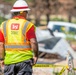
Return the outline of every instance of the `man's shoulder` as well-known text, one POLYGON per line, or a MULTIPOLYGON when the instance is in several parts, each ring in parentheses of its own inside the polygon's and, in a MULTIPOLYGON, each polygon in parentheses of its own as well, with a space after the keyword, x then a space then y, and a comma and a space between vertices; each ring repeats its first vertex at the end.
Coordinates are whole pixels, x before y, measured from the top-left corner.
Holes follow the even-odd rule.
POLYGON ((6 20, 2 22, 2 24, 8 21, 9 20, 6 20))
POLYGON ((4 20, 1 24, 1 27, 5 22, 4 20))
POLYGON ((35 26, 34 23, 30 22, 32 21, 26 21, 30 24, 27 25, 35 26))

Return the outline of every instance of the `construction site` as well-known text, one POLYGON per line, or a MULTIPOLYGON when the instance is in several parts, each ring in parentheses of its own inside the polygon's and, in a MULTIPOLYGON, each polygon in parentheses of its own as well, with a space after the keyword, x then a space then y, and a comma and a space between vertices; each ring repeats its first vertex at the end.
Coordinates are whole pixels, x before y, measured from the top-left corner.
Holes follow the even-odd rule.
MULTIPOLYGON (((64 38, 52 36, 48 30, 46 31, 40 28, 35 29, 37 30, 36 32, 37 38, 39 49, 39 56, 37 64, 33 66, 33 75, 76 75, 76 52, 75 47, 70 45, 67 40, 64 39, 64 38), (44 34, 46 35, 43 35, 44 34)), ((4 67, 0 66, 0 75, 3 75, 3 68, 4 67)))
POLYGON ((39 48, 39 58, 37 63, 38 64, 34 66, 33 69, 33 75, 76 75, 76 52, 75 47, 70 45, 65 39, 57 37, 55 37, 49 34, 46 35, 45 31, 43 31, 39 32, 39 29, 38 32, 40 33, 36 33, 38 37, 37 40, 38 38, 39 48), (45 33, 45 36, 42 36, 42 34, 45 33), (43 39, 40 38, 42 37, 43 39), (46 38, 47 36, 47 40, 46 38))
MULTIPOLYGON (((33 74, 31 75, 76 75, 76 5, 76 0, 68 0, 70 1, 66 0, 40 0, 40 2, 37 0, 26 0, 29 4, 29 5, 31 8, 31 12, 29 13, 28 20, 35 24, 36 26, 36 35, 38 43, 39 53, 38 61, 37 61, 36 65, 33 66, 33 72, 32 70, 33 74), (75 25, 73 29, 69 32, 69 31, 68 27, 63 26, 60 30, 63 29, 59 35, 57 29, 56 31, 55 30, 55 28, 52 30, 48 28, 48 22, 50 21, 59 21, 57 22, 63 21, 71 23, 74 23, 75 25), (75 32, 75 33, 74 35, 69 34, 69 36, 67 33, 71 33, 72 31, 75 32), (73 37, 68 39, 66 36, 68 36, 73 37), (66 28, 68 32, 65 32, 65 30, 66 28), (58 33, 56 33, 54 34, 54 30, 56 32, 58 33), (66 34, 66 35, 63 33, 64 31, 66 34), (64 38, 65 35, 66 38, 64 38), (75 27, 75 31, 74 30, 75 27), (69 41, 70 40, 72 41, 69 41)), ((10 19, 12 16, 9 12, 12 6, 13 2, 15 2, 15 0, 0 0, 0 24, 5 20, 10 19)), ((0 65, 0 75, 4 75, 4 68, 5 67, 1 66, 1 62, 0 65)), ((57 26, 58 30, 60 27, 58 28, 57 26)), ((52 25, 51 23, 50 26, 52 25)), ((61 22, 60 24, 62 24, 61 22)), ((57 25, 56 23, 55 25, 57 25)))

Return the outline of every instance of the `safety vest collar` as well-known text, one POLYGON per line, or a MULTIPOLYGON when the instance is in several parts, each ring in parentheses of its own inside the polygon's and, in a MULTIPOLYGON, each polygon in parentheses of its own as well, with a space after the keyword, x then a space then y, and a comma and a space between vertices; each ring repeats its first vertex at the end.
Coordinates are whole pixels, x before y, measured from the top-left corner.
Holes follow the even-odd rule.
POLYGON ((13 19, 25 19, 25 17, 21 16, 14 16, 13 19))

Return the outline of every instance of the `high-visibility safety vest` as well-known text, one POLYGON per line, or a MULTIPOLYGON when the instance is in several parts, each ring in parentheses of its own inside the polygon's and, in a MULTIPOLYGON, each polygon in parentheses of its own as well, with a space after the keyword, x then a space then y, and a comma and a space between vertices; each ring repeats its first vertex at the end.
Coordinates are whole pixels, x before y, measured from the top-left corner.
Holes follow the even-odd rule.
POLYGON ((4 22, 1 26, 2 31, 4 35, 5 41, 5 64, 10 64, 17 63, 23 61, 28 60, 33 57, 33 50, 31 48, 30 43, 26 38, 25 40, 26 36, 26 32, 34 25, 32 23, 26 20, 22 19, 11 19, 9 20, 4 22))

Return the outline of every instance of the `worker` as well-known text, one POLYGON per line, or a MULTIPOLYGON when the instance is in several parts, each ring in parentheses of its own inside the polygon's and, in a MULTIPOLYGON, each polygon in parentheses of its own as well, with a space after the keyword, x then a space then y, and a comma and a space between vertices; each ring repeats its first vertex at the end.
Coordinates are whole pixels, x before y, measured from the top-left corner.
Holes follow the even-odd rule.
POLYGON ((17 0, 14 4, 12 10, 11 8, 11 12, 13 15, 12 19, 8 19, 8 20, 3 22, 1 25, 1 32, 3 33, 4 39, 5 56, 4 58, 1 59, 4 59, 4 75, 32 75, 32 66, 36 64, 38 59, 38 45, 35 32, 35 25, 27 20, 27 16, 30 9, 28 6, 29 5, 25 2, 27 1, 21 0, 17 0))
POLYGON ((4 66, 4 37, 0 29, 0 68, 1 72, 3 72, 4 66))

